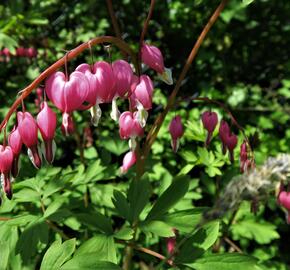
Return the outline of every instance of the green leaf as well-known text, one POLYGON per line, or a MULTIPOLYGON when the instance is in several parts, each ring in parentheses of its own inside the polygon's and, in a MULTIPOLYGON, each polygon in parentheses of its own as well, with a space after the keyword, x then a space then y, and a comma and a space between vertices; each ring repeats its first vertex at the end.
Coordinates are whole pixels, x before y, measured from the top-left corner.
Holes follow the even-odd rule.
POLYGON ((115 155, 119 156, 127 151, 129 147, 128 146, 127 142, 123 140, 120 140, 120 138, 116 136, 117 137, 106 136, 108 137, 103 137, 101 138, 102 144, 103 147, 110 152, 114 153, 115 155))
POLYGON ((259 270, 260 268, 257 264, 257 260, 254 258, 250 256, 242 254, 234 253, 227 253, 223 254, 211 254, 198 259, 195 262, 190 264, 185 264, 192 267, 196 270, 234 270, 259 270))
POLYGON ((108 235, 112 235, 114 231, 113 230, 111 222, 109 218, 98 212, 94 211, 93 213, 89 214, 82 213, 76 215, 76 218, 85 224, 92 225, 95 227, 96 227, 102 232, 108 235))
POLYGON ((272 240, 277 239, 281 236, 276 232, 276 227, 274 224, 266 222, 259 222, 259 223, 252 219, 248 219, 248 220, 239 221, 231 226, 231 230, 235 237, 235 239, 240 239, 244 237, 250 239, 254 239, 257 243, 262 244, 267 244, 271 242, 272 240))
POLYGON ((85 255, 89 253, 93 253, 97 254, 95 258, 95 260, 104 260, 109 261, 115 263, 117 262, 115 245, 113 237, 104 235, 97 235, 84 242, 77 250, 74 255, 79 257, 85 255))
POLYGON ((16 253, 21 255, 23 261, 26 262, 36 253, 38 243, 41 242, 46 244, 48 240, 48 229, 47 224, 42 220, 44 219, 40 219, 30 223, 21 234, 16 246, 16 253))
POLYGON ((147 175, 145 175, 140 179, 139 180, 133 179, 131 182, 128 193, 128 201, 130 205, 130 219, 131 223, 138 219, 140 214, 148 202, 149 201, 150 193, 150 186, 147 175))
POLYGON ((219 222, 213 222, 211 223, 206 225, 197 231, 194 235, 187 239, 185 243, 183 244, 177 257, 176 260, 179 263, 187 263, 195 261, 196 259, 197 258, 204 254, 204 252, 214 244, 218 237, 219 231, 219 222))
POLYGON ((196 208, 187 210, 177 211, 173 213, 170 213, 164 216, 163 217, 162 219, 165 223, 170 225, 170 226, 175 228, 182 232, 188 233, 192 231, 195 226, 200 222, 203 212, 205 212, 208 208, 203 207, 200 207, 196 208))
POLYGON ((183 198, 187 191, 189 187, 189 178, 185 176, 178 176, 173 182, 158 199, 151 210, 148 214, 146 218, 146 221, 157 219, 159 218, 170 209, 182 198, 183 198))
POLYGON ((6 269, 8 264, 9 255, 10 251, 9 243, 5 241, 0 241, 0 255, 1 269, 6 269))
POLYGON ((3 49, 4 47, 8 48, 11 53, 13 54, 17 51, 15 49, 18 45, 17 41, 11 37, 3 33, 0 33, 0 49, 3 49))
POLYGON ((130 206, 126 198, 123 193, 117 190, 114 190, 114 198, 112 199, 113 205, 114 203, 115 208, 119 215, 120 215, 127 220, 130 220, 130 206))
POLYGON ((132 239, 134 234, 134 230, 130 228, 125 226, 126 227, 121 228, 119 231, 114 234, 114 237, 118 239, 125 240, 130 240, 132 239))
POLYGON ((121 268, 117 265, 113 263, 105 261, 97 261, 96 258, 98 257, 98 253, 91 253, 89 254, 84 254, 81 256, 76 256, 61 267, 60 270, 121 270, 121 268))
POLYGON ((140 229, 144 232, 146 233, 149 232, 161 237, 171 237, 175 236, 173 229, 171 226, 161 221, 151 221, 147 223, 144 223, 144 225, 141 224, 140 229))
POLYGON ((103 174, 102 174, 105 169, 105 167, 101 165, 101 161, 99 160, 96 161, 88 166, 87 170, 86 170, 84 178, 85 182, 89 182, 91 181, 98 180, 102 179, 103 174))
POLYGON ((59 269, 70 257, 74 252, 75 251, 76 243, 76 239, 74 238, 69 240, 68 240, 63 243, 62 244, 60 239, 54 242, 46 252, 43 258, 40 269, 42 270, 51 269, 59 269))

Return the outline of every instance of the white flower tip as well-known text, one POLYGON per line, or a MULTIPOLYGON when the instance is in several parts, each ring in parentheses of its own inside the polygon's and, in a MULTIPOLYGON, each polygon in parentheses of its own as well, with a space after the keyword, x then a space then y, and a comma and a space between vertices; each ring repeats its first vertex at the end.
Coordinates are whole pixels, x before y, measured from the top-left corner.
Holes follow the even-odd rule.
POLYGON ((96 105, 90 108, 91 118, 91 123, 96 127, 98 126, 100 118, 101 118, 102 112, 100 107, 98 103, 96 103, 96 105))
POLYGON ((117 101, 116 103, 117 98, 114 98, 112 101, 112 110, 110 114, 111 118, 115 121, 117 122, 119 119, 120 115, 120 111, 118 110, 117 101))
POLYGON ((165 70, 162 74, 158 74, 158 78, 164 82, 169 85, 172 85, 173 83, 172 73, 171 69, 167 68, 165 68, 165 70))

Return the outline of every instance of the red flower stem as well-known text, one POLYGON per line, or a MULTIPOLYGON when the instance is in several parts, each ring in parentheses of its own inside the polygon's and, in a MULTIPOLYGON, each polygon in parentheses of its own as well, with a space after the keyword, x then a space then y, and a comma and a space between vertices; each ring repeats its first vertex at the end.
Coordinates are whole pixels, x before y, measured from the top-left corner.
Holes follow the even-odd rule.
POLYGON ((22 102, 42 81, 65 64, 66 60, 69 61, 75 58, 86 49, 90 46, 102 43, 113 43, 119 48, 124 51, 131 56, 133 64, 137 67, 137 59, 135 54, 128 45, 128 44, 118 38, 110 36, 101 36, 84 43, 75 48, 71 50, 63 57, 57 61, 49 67, 43 72, 29 85, 25 89, 21 90, 21 94, 16 100, 9 110, 5 117, 0 126, 0 133, 4 126, 8 121, 13 113, 22 102))
MULTIPOLYGON (((164 110, 155 121, 155 122, 148 133, 143 151, 143 156, 142 160, 145 160, 150 151, 152 145, 156 139, 159 131, 161 127, 168 112, 174 107, 176 96, 180 89, 182 83, 192 63, 195 58, 200 47, 203 41, 211 28, 218 18, 220 14, 224 8, 228 0, 222 0, 220 4, 216 9, 206 25, 199 36, 190 53, 187 59, 182 71, 174 88, 168 100, 167 105, 164 110)), ((144 167, 143 165, 139 167, 144 167)))
POLYGON ((145 37, 146 34, 148 29, 149 23, 153 14, 154 7, 155 3, 155 0, 151 0, 149 11, 146 19, 144 23, 144 24, 140 37, 139 44, 139 48, 138 57, 139 65, 138 67, 139 69, 137 73, 140 75, 141 73, 141 53, 142 45, 144 41, 145 37))

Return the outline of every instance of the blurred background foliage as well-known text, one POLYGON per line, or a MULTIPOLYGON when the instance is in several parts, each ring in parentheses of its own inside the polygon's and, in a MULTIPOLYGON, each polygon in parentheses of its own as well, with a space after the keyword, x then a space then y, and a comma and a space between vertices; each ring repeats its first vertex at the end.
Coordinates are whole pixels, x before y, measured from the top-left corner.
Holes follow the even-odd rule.
MULTIPOLYGON (((215 137, 209 149, 203 149, 203 142, 206 135, 199 119, 203 111, 211 108, 219 114, 219 119, 229 117, 220 108, 197 101, 193 102, 189 98, 197 95, 212 98, 224 103, 231 111, 253 142, 257 164, 261 164, 267 157, 282 152, 289 152, 290 140, 290 53, 290 1, 257 0, 253 1, 230 0, 227 6, 205 40, 191 69, 183 83, 174 112, 169 113, 158 137, 146 166, 151 187, 150 194, 151 203, 168 187, 178 174, 186 174, 191 180, 186 194, 168 213, 183 211, 212 205, 221 192, 223 186, 235 175, 239 173, 238 149, 235 153, 237 161, 233 167, 221 153, 220 144, 215 137), (176 113, 182 116, 186 129, 178 154, 171 153, 168 123, 176 113)), ((115 189, 126 192, 134 170, 121 177, 118 170, 124 153, 128 150, 127 144, 119 139, 117 125, 109 119, 109 106, 104 105, 104 115, 98 128, 91 128, 87 112, 74 113, 77 129, 75 136, 63 138, 61 131, 57 132, 56 141, 58 148, 54 168, 45 168, 36 173, 26 156, 22 155, 22 170, 15 186, 15 197, 10 203, 6 199, 0 210, 2 216, 13 217, 22 216, 8 225, 0 222, 0 252, 5 246, 7 255, 7 269, 34 269, 40 266, 43 255, 57 236, 44 221, 48 220, 68 235, 79 239, 72 246, 81 244, 98 232, 106 233, 111 236, 94 241, 105 241, 107 249, 114 255, 106 260, 116 263, 120 262, 123 247, 120 243, 113 247, 114 239, 130 239, 131 230, 112 202, 115 189), (99 221, 108 216, 112 225, 100 227, 99 221), (98 211, 100 220, 91 219, 98 211)), ((105 1, 56 0, 4 1, 0 3, 0 51, 7 47, 13 55, 18 47, 37 48, 37 56, 32 58, 0 55, 0 96, 1 102, 0 115, 2 120, 15 98, 18 92, 31 82, 38 74, 77 45, 99 35, 115 35, 105 1)), ((221 223, 221 228, 212 244, 214 252, 232 251, 225 239, 232 239, 243 252, 257 258, 263 269, 288 269, 289 261, 289 227, 285 223, 283 212, 273 197, 260 207, 257 215, 249 214, 249 204, 243 204, 233 219, 226 217, 221 223)), ((167 0, 157 1, 146 39, 161 49, 165 58, 165 65, 173 69, 173 76, 176 80, 194 43, 219 1, 199 0, 167 0)), ((149 1, 132 0, 112 1, 122 33, 122 38, 136 49, 141 31, 149 6, 149 1)), ((169 217, 159 226, 147 226, 140 238, 142 244, 166 254, 164 236, 171 236, 168 223, 185 233, 196 224, 191 218, 187 228, 178 227, 169 217)), ((150 114, 148 127, 164 106, 172 88, 156 80, 155 85, 154 107, 150 114)), ((109 54, 103 45, 93 48, 93 59, 103 59, 109 61, 121 55, 113 46, 109 54)), ((151 257, 137 251, 135 269, 150 265, 151 257)), ((68 65, 72 72, 78 64, 91 59, 90 52, 86 51, 68 65)), ((37 110, 34 104, 35 95, 31 95, 26 103, 27 109, 36 114, 37 110)), ((150 208, 147 204, 141 216, 146 216, 150 208)), ((122 111, 128 107, 124 101, 121 105, 122 111)), ((15 123, 12 117, 8 129, 15 123)), ((149 70, 145 70, 146 74, 155 75, 149 70)), ((239 133, 239 144, 244 139, 239 133)))

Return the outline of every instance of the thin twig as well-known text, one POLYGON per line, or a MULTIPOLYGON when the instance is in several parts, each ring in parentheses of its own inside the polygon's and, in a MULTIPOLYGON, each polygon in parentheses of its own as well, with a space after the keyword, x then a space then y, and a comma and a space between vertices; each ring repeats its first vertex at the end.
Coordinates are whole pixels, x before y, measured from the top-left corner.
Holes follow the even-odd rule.
POLYGON ((146 34, 148 29, 149 23, 153 14, 154 7, 155 3, 155 0, 151 0, 149 11, 146 19, 144 23, 144 24, 140 37, 139 44, 139 48, 138 57, 139 63, 137 72, 140 76, 141 72, 141 51, 142 47, 145 37, 146 34))
POLYGON ((243 253, 243 251, 231 240, 227 237, 225 237, 223 238, 225 242, 226 242, 235 250, 240 253, 243 253))
MULTIPOLYGON (((108 11, 111 18, 112 23, 115 34, 119 39, 123 40, 119 24, 118 23, 116 15, 114 11, 113 6, 112 0, 106 0, 108 11)), ((121 52, 124 58, 126 58, 127 57, 127 53, 125 51, 121 50, 121 52)))
MULTIPOLYGON (((120 240, 116 240, 116 242, 122 244, 130 246, 134 249, 142 252, 153 256, 160 259, 161 260, 165 260, 166 258, 165 256, 159 253, 147 248, 139 246, 140 245, 131 244, 133 243, 128 243, 125 241, 120 240)), ((171 266, 174 266, 174 264, 172 260, 167 260, 166 263, 171 266)))

